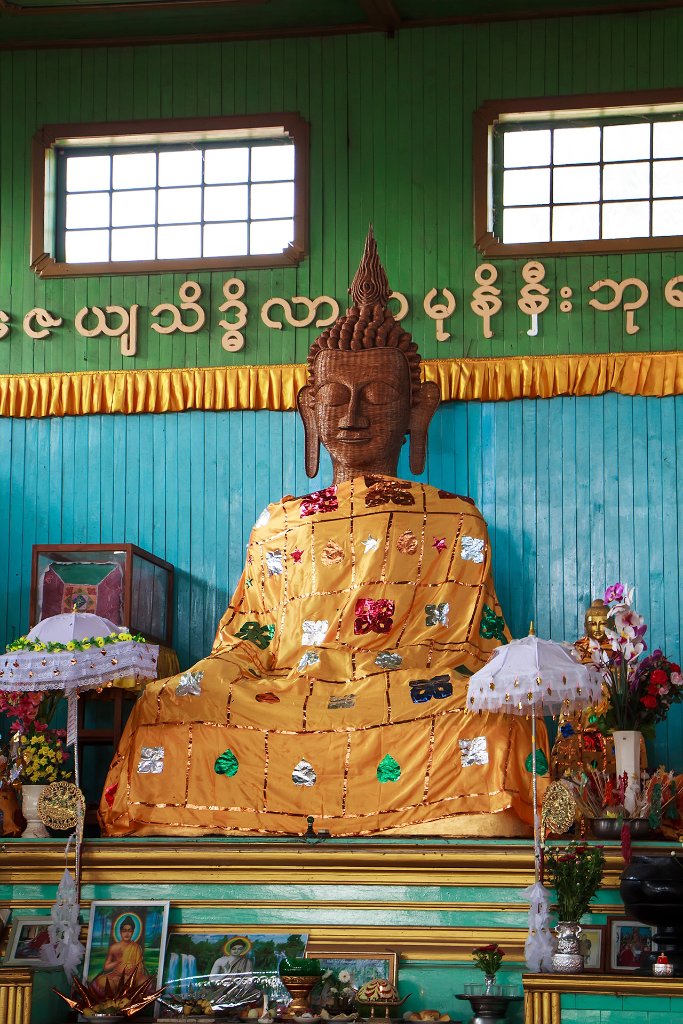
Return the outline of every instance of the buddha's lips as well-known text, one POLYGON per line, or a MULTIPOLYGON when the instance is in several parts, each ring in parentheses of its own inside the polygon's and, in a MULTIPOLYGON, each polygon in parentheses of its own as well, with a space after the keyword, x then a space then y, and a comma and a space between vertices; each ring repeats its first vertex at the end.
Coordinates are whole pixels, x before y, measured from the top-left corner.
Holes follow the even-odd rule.
POLYGON ((335 440, 347 443, 365 443, 370 440, 370 436, 367 432, 363 433, 355 432, 350 432, 348 433, 341 433, 336 436, 335 440))

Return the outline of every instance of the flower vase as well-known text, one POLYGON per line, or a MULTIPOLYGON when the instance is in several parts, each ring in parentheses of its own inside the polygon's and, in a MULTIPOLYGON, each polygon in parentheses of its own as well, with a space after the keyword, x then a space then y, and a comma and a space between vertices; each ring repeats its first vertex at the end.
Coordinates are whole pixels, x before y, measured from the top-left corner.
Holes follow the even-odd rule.
POLYGON ((613 731, 617 779, 625 773, 627 774, 627 787, 625 792, 624 807, 628 814, 632 816, 635 808, 636 798, 640 791, 640 762, 642 735, 638 730, 613 731))
POLYGON ((496 983, 496 975, 485 974, 485 994, 490 995, 496 983))
POLYGON ((578 937, 582 930, 580 925, 576 922, 559 922, 554 930, 557 936, 557 951, 551 957, 552 968, 554 972, 571 974, 583 972, 584 967, 584 958, 580 951, 579 941, 578 937))
POLYGON ((22 834, 22 838, 49 838, 49 834, 38 813, 38 803, 40 796, 45 788, 45 784, 23 784, 22 789, 22 811, 26 821, 26 827, 22 834))

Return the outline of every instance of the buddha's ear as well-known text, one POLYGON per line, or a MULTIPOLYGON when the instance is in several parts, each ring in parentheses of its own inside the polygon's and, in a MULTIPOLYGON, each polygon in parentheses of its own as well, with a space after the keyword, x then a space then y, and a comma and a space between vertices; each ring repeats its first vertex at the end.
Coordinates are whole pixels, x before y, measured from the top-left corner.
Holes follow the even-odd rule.
POLYGON ((319 466, 320 442, 317 419, 314 406, 315 402, 310 386, 306 385, 297 394, 297 407, 303 422, 305 437, 305 469, 308 477, 312 478, 317 474, 319 466))
POLYGON ((417 401, 412 405, 410 419, 410 470, 415 475, 420 475, 424 470, 426 455, 427 432, 429 424, 440 402, 440 391, 438 385, 432 381, 421 382, 417 401))

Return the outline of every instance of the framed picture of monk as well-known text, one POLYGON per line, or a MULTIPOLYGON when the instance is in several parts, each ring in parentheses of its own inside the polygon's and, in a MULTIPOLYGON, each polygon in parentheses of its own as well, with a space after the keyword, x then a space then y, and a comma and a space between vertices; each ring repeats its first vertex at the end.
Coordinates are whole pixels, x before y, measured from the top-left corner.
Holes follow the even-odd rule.
POLYGON ((84 981, 101 993, 103 999, 114 994, 127 978, 133 976, 136 983, 152 978, 156 989, 161 986, 168 923, 169 901, 134 901, 95 901, 91 904, 83 975, 84 981))
POLYGON ((3 963, 24 966, 46 966, 40 955, 40 948, 49 941, 48 926, 53 923, 50 917, 27 916, 14 918, 7 945, 6 953, 3 963))
POLYGON ((659 948, 653 940, 656 928, 631 920, 627 920, 622 917, 610 917, 607 921, 609 940, 610 957, 609 962, 610 970, 618 972, 628 972, 638 970, 647 960, 648 955, 659 948))

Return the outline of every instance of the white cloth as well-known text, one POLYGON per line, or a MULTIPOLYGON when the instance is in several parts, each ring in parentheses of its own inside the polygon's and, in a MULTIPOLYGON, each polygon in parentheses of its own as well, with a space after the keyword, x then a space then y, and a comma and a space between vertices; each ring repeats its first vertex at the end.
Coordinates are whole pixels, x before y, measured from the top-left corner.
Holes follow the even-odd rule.
POLYGON ((102 647, 94 646, 84 651, 80 650, 52 652, 44 651, 14 651, 0 656, 0 692, 37 692, 60 689, 66 692, 97 687, 122 678, 153 679, 157 677, 158 646, 131 640, 106 644, 102 647))

